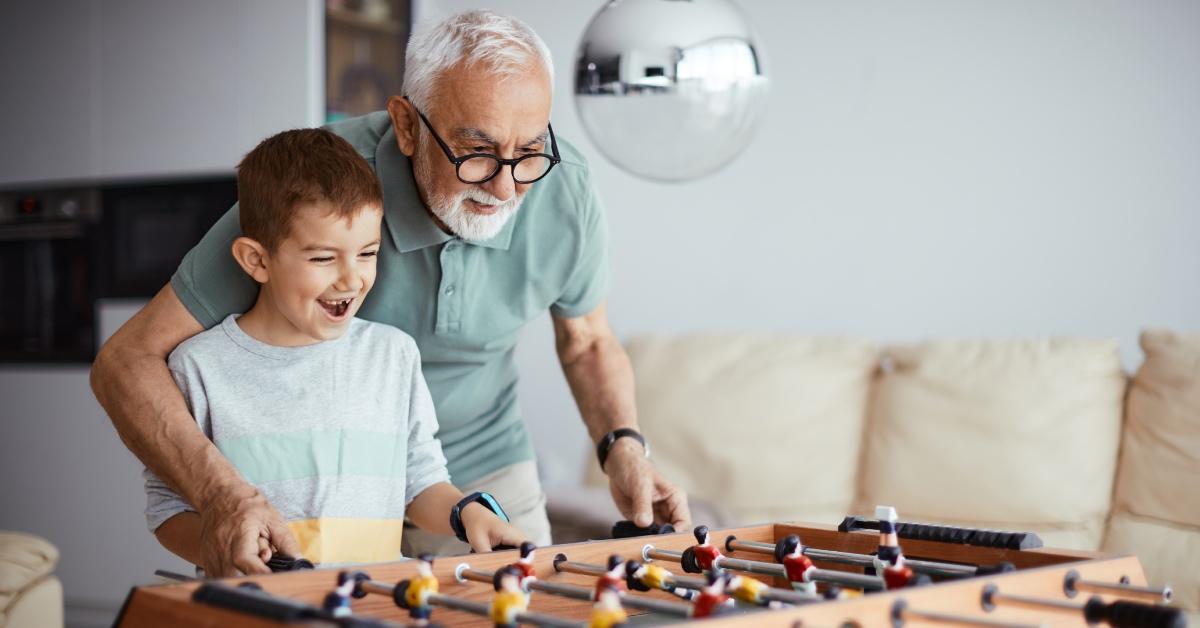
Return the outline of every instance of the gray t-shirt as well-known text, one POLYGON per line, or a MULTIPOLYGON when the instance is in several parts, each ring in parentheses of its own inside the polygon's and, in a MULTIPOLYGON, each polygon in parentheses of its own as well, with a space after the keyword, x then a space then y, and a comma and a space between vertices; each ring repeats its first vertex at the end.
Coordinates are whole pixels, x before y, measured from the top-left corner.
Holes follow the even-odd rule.
MULTIPOLYGON (((269 346, 245 334, 231 314, 219 325, 179 344, 167 363, 201 429, 249 482, 258 488, 287 521, 306 558, 323 563, 349 563, 398 559, 406 505, 427 487, 450 480, 441 446, 435 436, 437 422, 432 401, 422 374, 420 356, 412 338, 395 327, 354 318, 343 337, 305 347, 269 346)), ((172 516, 194 509, 147 469, 147 522, 152 531, 172 516)))

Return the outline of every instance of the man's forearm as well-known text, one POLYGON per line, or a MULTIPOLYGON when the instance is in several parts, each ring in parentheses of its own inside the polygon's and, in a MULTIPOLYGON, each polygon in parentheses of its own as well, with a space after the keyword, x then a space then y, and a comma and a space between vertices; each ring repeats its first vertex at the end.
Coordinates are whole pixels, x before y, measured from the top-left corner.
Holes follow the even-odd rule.
POLYGON ((606 333, 590 338, 582 339, 574 346, 560 346, 559 355, 565 375, 591 439, 594 443, 612 430, 624 427, 637 428, 634 380, 632 368, 628 356, 615 336, 606 333))
POLYGON ((97 398, 110 417, 122 441, 139 460, 197 509, 217 494, 227 494, 238 486, 253 491, 241 478, 236 470, 199 429, 164 361, 157 356, 137 353, 118 347, 105 346, 92 369, 91 383, 97 398))

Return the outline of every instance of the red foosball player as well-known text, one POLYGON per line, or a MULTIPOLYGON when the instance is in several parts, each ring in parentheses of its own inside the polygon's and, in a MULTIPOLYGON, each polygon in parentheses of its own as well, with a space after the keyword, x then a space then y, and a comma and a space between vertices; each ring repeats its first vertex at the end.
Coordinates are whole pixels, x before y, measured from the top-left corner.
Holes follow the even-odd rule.
POLYGON ((624 574, 624 564, 620 556, 614 554, 609 556, 606 565, 607 571, 596 580, 595 586, 592 597, 593 602, 597 602, 605 589, 611 588, 619 592, 627 590, 624 574))
POLYGON ((879 521, 880 531, 879 543, 875 560, 877 571, 884 580, 885 586, 888 590, 901 588, 907 586, 913 579, 913 570, 904 565, 904 558, 899 544, 895 526, 897 519, 897 514, 894 508, 889 506, 876 506, 876 517, 879 521))
POLYGON ((702 589, 692 604, 690 616, 694 618, 703 618, 713 616, 723 611, 732 601, 726 593, 728 582, 728 574, 715 570, 710 570, 706 576, 706 586, 702 589))
POLYGON ((619 590, 609 587, 600 592, 591 614, 589 622, 589 628, 616 628, 625 625, 628 619, 628 615, 621 605, 619 590))
POLYGON ((526 611, 528 606, 528 598, 519 586, 521 571, 511 565, 501 569, 495 587, 496 591, 489 605, 489 614, 496 628, 517 628, 517 615, 526 611))
POLYGON ((803 547, 798 536, 793 534, 786 537, 783 542, 784 554, 781 561, 784 567, 788 578, 794 589, 808 593, 816 593, 816 584, 812 579, 812 573, 816 569, 812 560, 807 556, 803 554, 803 547))
POLYGON ((521 571, 520 585, 523 591, 529 594, 529 582, 537 579, 536 569, 534 565, 536 546, 528 541, 524 541, 520 547, 520 559, 512 565, 521 571))
POLYGON ((428 601, 430 596, 439 593, 439 583, 432 570, 433 558, 430 554, 423 553, 418 556, 418 572, 417 576, 409 580, 409 585, 405 592, 405 601, 408 605, 410 617, 415 620, 417 626, 426 626, 432 612, 432 607, 428 601))
POLYGON ((720 550, 709 542, 709 527, 702 525, 695 527, 693 532, 698 544, 693 547, 696 563, 703 571, 709 571, 714 569, 716 560, 722 556, 720 550))

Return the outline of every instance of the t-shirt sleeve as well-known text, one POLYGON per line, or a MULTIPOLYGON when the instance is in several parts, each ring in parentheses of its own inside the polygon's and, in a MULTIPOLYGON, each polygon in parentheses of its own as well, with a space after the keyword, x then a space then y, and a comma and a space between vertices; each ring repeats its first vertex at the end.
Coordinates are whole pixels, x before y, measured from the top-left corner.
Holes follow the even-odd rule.
POLYGON ((551 307, 551 313, 561 318, 574 318, 591 313, 602 303, 607 292, 609 271, 607 228, 601 203, 589 177, 583 180, 588 195, 580 216, 580 237, 577 254, 563 291, 551 307))
MULTIPOLYGON (((183 512, 196 512, 195 508, 179 495, 149 469, 144 469, 143 474, 147 503, 145 513, 148 529, 153 532, 170 518, 183 512)), ((193 415, 206 418, 206 404, 201 391, 202 387, 193 385, 181 363, 178 352, 174 352, 170 359, 171 374, 180 388, 193 415)), ((200 420, 200 424, 203 431, 207 421, 200 420)))
POLYGON ((419 353, 414 343, 409 351, 411 363, 409 371, 411 375, 408 414, 409 435, 406 474, 405 502, 406 506, 422 492, 434 484, 450 481, 445 458, 440 442, 435 436, 438 426, 433 401, 422 372, 419 353))
POLYGON ((258 293, 258 284, 245 273, 232 257, 231 248, 233 241, 241 235, 238 205, 236 204, 220 218, 196 246, 187 253, 171 279, 171 284, 177 296, 188 310, 205 329, 214 327, 230 314, 248 311, 253 304, 258 293))

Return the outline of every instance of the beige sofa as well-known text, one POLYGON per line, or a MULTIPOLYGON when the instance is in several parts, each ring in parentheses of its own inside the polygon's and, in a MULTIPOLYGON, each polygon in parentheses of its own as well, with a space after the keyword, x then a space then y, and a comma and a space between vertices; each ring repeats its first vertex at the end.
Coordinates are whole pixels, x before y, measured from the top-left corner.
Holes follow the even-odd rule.
POLYGON ((51 628, 63 626, 64 615, 63 592, 61 583, 52 573, 58 559, 58 550, 47 541, 33 535, 15 532, 0 532, 0 628, 51 628))
MULTIPOLYGON (((1047 545, 1137 554, 1151 582, 1173 584, 1179 605, 1194 611, 1200 606, 1200 436, 1200 337, 1148 330, 1140 340, 1147 358, 1131 379, 1123 372, 1115 340, 946 340, 887 347, 860 340, 729 334, 637 338, 627 345, 636 372, 638 410, 658 466, 701 505, 695 520, 720 525, 792 520, 838 523, 845 514, 870 514, 877 502, 896 506, 904 519, 1037 532, 1047 545)), ((581 502, 603 503, 578 492, 567 498, 550 498, 557 540, 586 518, 581 502)), ((605 482, 592 461, 588 482, 598 486, 605 482)), ((612 508, 592 516, 598 522, 616 515, 612 508)))

